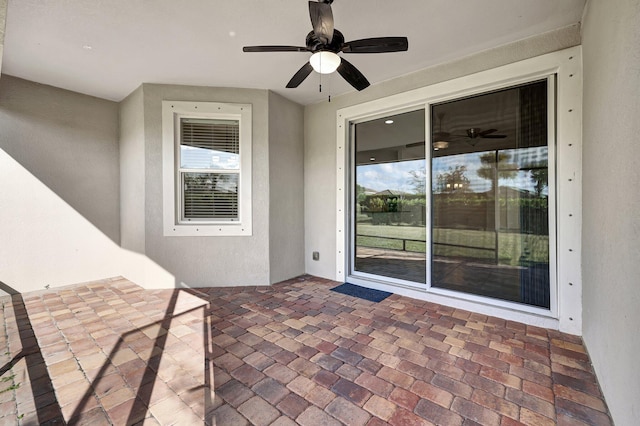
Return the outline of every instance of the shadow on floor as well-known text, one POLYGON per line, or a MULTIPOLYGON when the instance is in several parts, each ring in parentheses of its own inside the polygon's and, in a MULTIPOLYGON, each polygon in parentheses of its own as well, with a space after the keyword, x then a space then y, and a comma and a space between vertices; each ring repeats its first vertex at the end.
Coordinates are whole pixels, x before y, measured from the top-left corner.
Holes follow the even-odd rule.
MULTIPOLYGON (((6 383, 6 392, 12 391, 15 395, 16 423, 47 425, 60 424, 87 424, 99 418, 104 420, 104 408, 91 406, 95 396, 113 386, 109 381, 116 359, 130 351, 128 344, 140 337, 150 336, 152 341, 148 356, 132 374, 132 380, 138 385, 133 385, 135 396, 126 407, 126 413, 119 412, 118 420, 109 417, 107 421, 130 425, 142 423, 147 416, 169 336, 173 319, 202 310, 203 315, 200 319, 202 330, 204 354, 204 382, 188 391, 204 390, 203 399, 198 405, 203 407, 204 422, 210 425, 212 399, 210 389, 213 383, 213 367, 209 366, 210 342, 209 314, 211 310, 207 296, 190 289, 177 289, 171 292, 167 305, 160 319, 120 334, 102 363, 96 370, 86 371, 83 365, 82 372, 89 380, 89 385, 84 393, 71 406, 73 412, 64 413, 56 394, 52 380, 42 350, 39 345, 21 293, 0 281, 0 290, 10 295, 12 304, 5 304, 5 313, 13 309, 19 338, 15 339, 13 330, 7 330, 7 347, 21 347, 20 351, 0 368, 1 385, 6 383), (193 295, 205 303, 176 313, 180 292, 193 295), (22 360, 26 361, 26 376, 22 384, 11 371, 22 360), (27 417, 20 413, 28 412, 27 417)), ((67 341, 57 329, 52 338, 59 343, 67 341)), ((68 346, 65 352, 71 352, 76 362, 82 364, 82 359, 68 346)), ((52 325, 57 321, 52 316, 52 325)))
MULTIPOLYGON (((43 356, 36 340, 31 322, 28 315, 22 295, 16 290, 0 281, 0 289, 10 295, 18 333, 21 350, 0 368, 0 374, 3 383, 10 386, 3 391, 15 390, 17 394, 21 392, 19 387, 23 384, 16 381, 14 375, 3 377, 23 359, 26 364, 26 370, 30 383, 30 387, 33 391, 33 402, 39 425, 65 424, 64 419, 59 405, 57 401, 50 376, 45 364, 43 356)), ((16 423, 21 419, 20 414, 16 413, 16 423)), ((11 340, 12 336, 8 336, 9 346, 13 346, 11 340)), ((18 398, 17 403, 19 409, 22 402, 18 398)))

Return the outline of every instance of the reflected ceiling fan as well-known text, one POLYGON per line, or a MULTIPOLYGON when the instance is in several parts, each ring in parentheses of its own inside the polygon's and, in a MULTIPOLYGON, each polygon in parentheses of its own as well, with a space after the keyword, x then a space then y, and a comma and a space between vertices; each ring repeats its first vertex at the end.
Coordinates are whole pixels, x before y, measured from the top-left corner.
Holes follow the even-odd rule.
POLYGON ((450 141, 454 135, 448 132, 442 132, 442 122, 444 118, 445 113, 438 113, 439 131, 432 133, 432 148, 436 151, 448 148, 450 141))
MULTIPOLYGON (((498 135, 492 134, 498 131, 496 129, 492 129, 482 130, 481 128, 477 128, 473 127, 466 130, 466 135, 463 135, 463 137, 467 137, 471 139, 481 138, 494 139, 499 139, 506 138, 506 135, 498 135)), ((457 136, 462 136, 460 135, 454 135, 457 136)))
POLYGON ((286 88, 297 88, 312 71, 327 74, 337 71, 346 81, 359 91, 371 85, 365 77, 357 68, 345 59, 339 56, 338 53, 377 53, 398 52, 408 50, 408 39, 404 37, 383 37, 362 39, 346 42, 342 33, 334 28, 334 23, 331 6, 332 0, 320 0, 316 1, 309 1, 309 10, 313 30, 307 35, 305 47, 269 45, 263 46, 243 46, 243 52, 312 52, 310 60, 300 68, 287 84, 286 88))
POLYGON ((470 145, 475 146, 478 141, 477 139, 503 139, 507 137, 507 135, 499 134, 493 134, 499 130, 494 128, 483 130, 477 127, 473 127, 466 129, 466 134, 450 134, 452 133, 442 131, 442 121, 444 117, 444 113, 438 113, 439 127, 439 131, 433 133, 432 137, 434 148, 435 150, 447 148, 450 141, 454 139, 462 138, 471 139, 467 141, 470 145))
POLYGON ((480 128, 473 127, 466 129, 466 135, 453 135, 460 137, 467 138, 470 140, 466 141, 472 146, 476 146, 478 139, 503 139, 507 137, 507 135, 497 134, 499 135, 494 134, 498 129, 491 129, 483 130, 480 128))

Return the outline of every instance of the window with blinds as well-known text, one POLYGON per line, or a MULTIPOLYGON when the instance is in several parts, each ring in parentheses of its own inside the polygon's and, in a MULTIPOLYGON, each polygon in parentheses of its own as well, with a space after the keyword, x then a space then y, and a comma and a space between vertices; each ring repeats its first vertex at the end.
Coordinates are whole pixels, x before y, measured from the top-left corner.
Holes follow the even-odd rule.
POLYGON ((162 124, 163 128, 162 149, 163 184, 163 228, 165 236, 252 236, 252 104, 180 101, 164 101, 162 103, 162 124))
POLYGON ((181 220, 186 221, 239 221, 240 142, 239 120, 228 120, 193 118, 180 118, 179 175, 179 184, 181 188, 181 220))

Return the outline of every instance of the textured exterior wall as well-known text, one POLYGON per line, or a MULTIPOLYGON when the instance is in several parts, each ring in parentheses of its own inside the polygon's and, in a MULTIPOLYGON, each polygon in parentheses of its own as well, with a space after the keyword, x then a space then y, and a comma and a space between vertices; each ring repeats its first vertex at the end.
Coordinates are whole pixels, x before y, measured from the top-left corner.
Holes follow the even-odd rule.
MULTIPOLYGON (((260 90, 144 84, 145 186, 145 255, 174 276, 177 285, 183 284, 192 287, 246 285, 269 285, 269 160, 268 91, 260 90), (252 150, 252 193, 253 235, 240 237, 167 237, 163 236, 162 135, 162 100, 243 103, 252 104, 253 133, 252 150)), ((146 285, 153 287, 153 282, 146 285)))
POLYGON ((120 103, 119 126, 120 196, 121 244, 122 248, 143 254, 145 250, 145 160, 144 117, 143 91, 141 86, 120 103))
POLYGON ((302 106, 292 102, 274 93, 269 93, 269 218, 270 225, 269 236, 270 282, 275 283, 304 273, 304 191, 303 118, 304 114, 302 106))
POLYGON ((583 320, 584 338, 602 388, 616 425, 637 425, 640 418, 640 373, 636 356, 640 351, 640 339, 638 329, 640 322, 640 221, 637 216, 640 209, 640 196, 636 187, 640 180, 638 160, 640 156, 640 91, 640 0, 621 0, 611 1, 591 0, 587 6, 583 27, 584 96, 583 129, 583 320))
POLYGON ((8 0, 0 0, 0 71, 1 69, 2 61, 4 45, 5 30, 6 24, 6 17, 8 5, 8 0))
POLYGON ((0 233, 0 279, 7 285, 22 292, 120 275, 118 190, 118 127, 117 104, 107 101, 6 76, 0 78, 0 233))
POLYGON ((116 103, 4 75, 0 80, 0 101, 1 117, 0 147, 116 243, 120 238, 119 219, 119 201, 118 107, 116 103))

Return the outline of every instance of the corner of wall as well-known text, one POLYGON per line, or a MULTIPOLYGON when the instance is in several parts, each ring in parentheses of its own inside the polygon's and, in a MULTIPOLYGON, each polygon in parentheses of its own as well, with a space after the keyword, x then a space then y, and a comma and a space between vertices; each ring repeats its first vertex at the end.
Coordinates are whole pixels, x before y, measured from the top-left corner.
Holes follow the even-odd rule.
POLYGON ((121 248, 145 254, 145 138, 144 119, 144 87, 140 86, 119 103, 119 148, 120 212, 121 248))
POLYGON ((640 198, 634 188, 640 178, 637 159, 640 155, 640 146, 637 142, 640 131, 638 91, 640 84, 640 58, 637 47, 640 43, 640 1, 627 0, 614 2, 589 1, 582 21, 584 74, 583 131, 583 302, 584 340, 614 422, 620 425, 636 425, 640 416, 640 371, 637 367, 637 355, 640 351, 640 341, 637 329, 640 322, 640 289, 637 278, 640 273, 639 227, 636 213, 640 208, 640 198))
POLYGON ((1 71, 3 54, 6 23, 6 19, 8 6, 8 0, 0 0, 0 73, 1 71))
POLYGON ((269 91, 268 113, 269 137, 269 283, 276 283, 303 274, 305 270, 304 263, 304 113, 303 106, 293 102, 276 93, 269 91))

